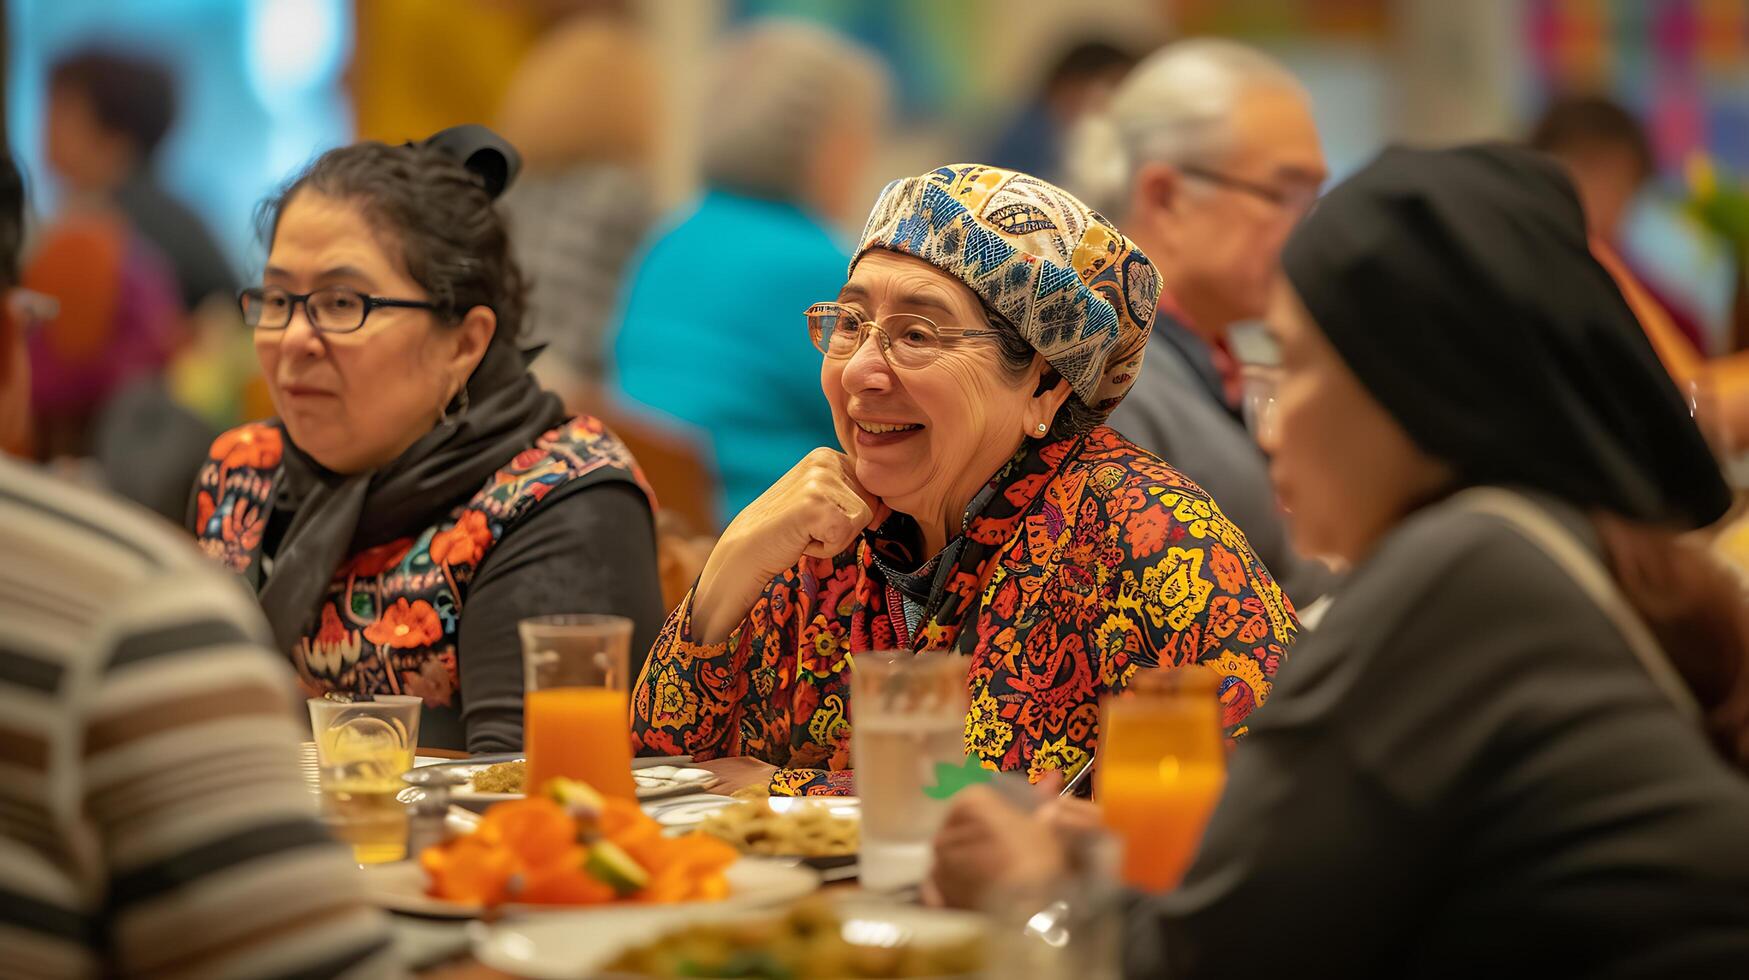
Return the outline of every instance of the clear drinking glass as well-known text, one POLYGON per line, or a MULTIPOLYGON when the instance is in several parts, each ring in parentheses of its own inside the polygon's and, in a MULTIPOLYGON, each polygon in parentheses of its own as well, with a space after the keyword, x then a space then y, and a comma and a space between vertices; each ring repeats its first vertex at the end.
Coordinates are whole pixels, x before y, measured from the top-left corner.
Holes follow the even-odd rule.
POLYGON ((921 884, 929 869, 931 841, 945 819, 950 797, 979 763, 967 754, 964 736, 967 711, 967 659, 954 654, 916 654, 906 651, 853 654, 851 667, 852 760, 862 809, 860 880, 865 890, 894 891, 921 884))
POLYGON ((547 780, 560 776, 581 781, 604 794, 635 800, 635 787, 631 774, 631 743, 629 725, 629 653, 634 623, 623 616, 582 614, 545 616, 522 620, 518 625, 523 648, 526 681, 524 739, 528 768, 526 784, 529 793, 537 793, 547 780))
POLYGON ((1035 980, 1117 980, 1121 975, 1124 914, 1117 873, 1119 843, 1106 832, 1097 831, 1066 833, 1061 840, 1069 860, 1063 872, 1052 880, 1018 888, 995 890, 986 898, 984 910, 991 924, 985 977, 1026 977, 1035 980))
POLYGON ((335 837, 353 846, 355 861, 364 864, 401 860, 406 854, 407 811, 396 795, 404 788, 401 776, 412 768, 418 740, 421 700, 416 696, 381 696, 365 702, 344 702, 312 697, 308 702, 319 770, 323 818, 335 837))
POLYGON ((1161 893, 1177 885, 1199 845, 1204 827, 1225 785, 1225 760, 1217 698, 1219 676, 1204 667, 1180 667, 1139 672, 1124 694, 1106 699, 1102 712, 1096 797, 1106 824, 1121 840, 1123 881, 1135 888, 1161 893))

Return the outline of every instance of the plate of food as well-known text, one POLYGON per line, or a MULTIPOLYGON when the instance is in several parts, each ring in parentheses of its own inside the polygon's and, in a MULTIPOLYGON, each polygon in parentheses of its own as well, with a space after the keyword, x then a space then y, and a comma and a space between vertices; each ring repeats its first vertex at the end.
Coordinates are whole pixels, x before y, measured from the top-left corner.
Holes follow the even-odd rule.
POLYGON ((861 805, 856 797, 797 797, 736 800, 712 807, 701 805, 690 811, 676 807, 662 811, 655 819, 671 829, 689 826, 701 833, 723 840, 744 855, 801 859, 804 863, 823 870, 855 864, 860 843, 861 805))
POLYGON ((986 959, 987 925, 982 917, 964 912, 814 896, 797 902, 781 912, 719 909, 640 916, 622 913, 589 921, 589 929, 566 917, 548 917, 476 928, 473 951, 482 964, 503 972, 540 980, 591 977, 619 980, 640 978, 783 977, 799 980, 822 978, 970 978, 980 974, 986 959))
POLYGON ((722 905, 731 908, 763 907, 790 901, 818 888, 819 874, 791 863, 748 858, 715 837, 694 833, 673 837, 631 801, 603 797, 581 783, 557 779, 551 785, 553 796, 519 798, 490 805, 473 831, 424 850, 415 862, 368 866, 361 870, 368 894, 377 904, 397 912, 445 918, 473 918, 541 911, 589 911, 636 906, 722 905))
MULTIPOLYGON (((469 776, 469 784, 452 792, 451 798, 458 804, 472 808, 481 808, 494 803, 520 799, 525 795, 526 759, 519 754, 477 756, 463 760, 436 762, 432 764, 457 770, 469 776)), ((632 773, 639 801, 657 800, 701 791, 716 781, 715 775, 707 770, 678 765, 645 765, 632 773)))

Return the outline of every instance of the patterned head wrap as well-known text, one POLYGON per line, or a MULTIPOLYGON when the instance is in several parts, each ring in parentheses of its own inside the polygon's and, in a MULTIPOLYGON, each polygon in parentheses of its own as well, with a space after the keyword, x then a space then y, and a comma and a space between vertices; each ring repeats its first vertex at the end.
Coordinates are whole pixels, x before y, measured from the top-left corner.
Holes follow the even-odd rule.
POLYGON ((925 260, 961 281, 1012 324, 1069 384, 1082 402, 1104 417, 1124 396, 1137 376, 1161 290, 1161 277, 1146 256, 1103 217, 1063 190, 1029 175, 977 164, 956 164, 888 184, 874 206, 850 267, 871 249, 884 249, 925 260))

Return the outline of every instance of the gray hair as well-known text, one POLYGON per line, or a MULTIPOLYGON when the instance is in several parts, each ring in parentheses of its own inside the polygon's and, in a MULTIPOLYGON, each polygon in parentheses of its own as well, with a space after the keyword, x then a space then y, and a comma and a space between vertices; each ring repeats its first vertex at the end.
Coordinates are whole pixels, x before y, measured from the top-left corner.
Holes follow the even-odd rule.
POLYGON ((806 190, 801 184, 820 134, 830 129, 830 121, 846 112, 878 110, 889 89, 889 76, 882 62, 874 55, 837 34, 803 22, 775 19, 750 26, 727 39, 714 58, 702 107, 700 150, 702 176, 708 184, 770 198, 793 201, 806 190))
MULTIPOLYGON (((979 301, 986 320, 995 335, 997 351, 1004 370, 1012 382, 1023 378, 1040 355, 1037 349, 1008 318, 998 312, 980 297, 979 301)), ((1071 393, 1052 419, 1049 432, 1051 438, 1058 439, 1081 435, 1103 423, 1109 413, 1098 412, 1087 405, 1078 394, 1071 393)), ((1053 384, 1062 377, 1054 367, 1048 367, 1042 380, 1053 384)))
POLYGON ((1105 109, 1079 123, 1072 139, 1067 164, 1069 187, 1089 205, 1115 221, 1121 221, 1128 209, 1132 184, 1140 167, 1155 162, 1183 165, 1214 163, 1230 139, 1229 120, 1241 96, 1258 88, 1286 88, 1304 94, 1304 87, 1280 62, 1255 48, 1224 39, 1203 38, 1172 43, 1141 62, 1117 89, 1105 109))

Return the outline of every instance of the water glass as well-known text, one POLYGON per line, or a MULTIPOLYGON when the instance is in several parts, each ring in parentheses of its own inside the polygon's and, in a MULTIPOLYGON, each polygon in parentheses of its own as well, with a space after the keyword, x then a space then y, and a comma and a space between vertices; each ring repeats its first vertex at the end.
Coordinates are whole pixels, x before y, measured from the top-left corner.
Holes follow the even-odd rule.
POLYGON ((1069 833, 1062 839, 1068 859, 1064 872, 1052 880, 1022 887, 994 890, 986 899, 984 910, 992 926, 986 955, 988 977, 1025 977, 1037 980, 1117 980, 1122 974, 1124 907, 1117 877, 1118 843, 1103 831, 1069 833))
POLYGON ((864 652, 851 657, 852 759, 863 818, 860 858, 861 886, 872 891, 896 891, 919 885, 927 875, 931 859, 931 842, 946 816, 951 795, 965 785, 986 780, 990 774, 966 750, 964 733, 967 711, 967 659, 954 653, 864 652))

